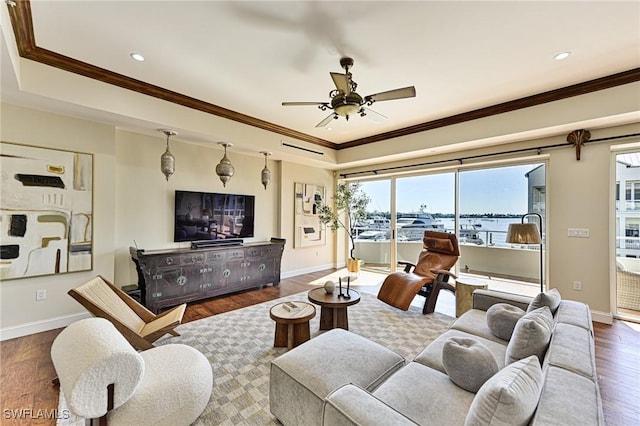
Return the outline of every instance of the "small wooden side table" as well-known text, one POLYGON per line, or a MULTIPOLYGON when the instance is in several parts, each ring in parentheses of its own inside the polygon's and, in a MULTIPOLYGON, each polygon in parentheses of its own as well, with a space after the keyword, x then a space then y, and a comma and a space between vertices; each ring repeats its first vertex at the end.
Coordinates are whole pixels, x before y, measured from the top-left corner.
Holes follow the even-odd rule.
POLYGON ((456 317, 460 317, 464 313, 472 308, 473 304, 473 292, 478 289, 487 289, 488 285, 485 280, 469 277, 460 277, 456 279, 455 289, 456 307, 456 317))
MULTIPOLYGON (((321 306, 320 323, 320 330, 329 330, 335 328, 340 328, 348 330, 348 322, 347 307, 357 304, 361 298, 360 293, 352 289, 349 290, 350 299, 339 297, 339 290, 336 288, 333 293, 329 294, 325 292, 324 288, 320 287, 309 291, 308 296, 309 301, 320 306, 321 306)), ((346 294, 346 289, 343 284, 343 294, 346 294)))
POLYGON ((310 339, 310 328, 309 321, 315 316, 316 310, 314 306, 305 302, 295 301, 293 302, 286 302, 275 305, 270 309, 270 316, 276 323, 274 343, 274 347, 287 347, 289 350, 310 339))

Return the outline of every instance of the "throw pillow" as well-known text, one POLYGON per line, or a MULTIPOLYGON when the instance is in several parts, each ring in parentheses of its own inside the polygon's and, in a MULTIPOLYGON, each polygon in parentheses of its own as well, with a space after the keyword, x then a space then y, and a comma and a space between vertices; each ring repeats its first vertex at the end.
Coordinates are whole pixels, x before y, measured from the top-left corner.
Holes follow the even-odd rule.
POLYGON ((507 346, 505 357, 505 364, 509 364, 535 354, 541 363, 550 341, 553 328, 553 318, 548 307, 544 306, 533 311, 527 313, 516 323, 512 337, 507 346))
POLYGON ((498 372, 481 387, 473 400, 465 421, 465 426, 493 425, 500 426, 527 425, 535 411, 541 394, 543 377, 539 361, 534 355, 507 366, 498 372))
POLYGON ((561 296, 558 290, 555 288, 543 293, 539 293, 530 303, 528 307, 527 312, 529 312, 539 308, 545 306, 549 307, 552 315, 555 315, 561 301, 561 296))
POLYGON ((477 340, 472 338, 456 337, 451 337, 443 345, 442 360, 445 371, 451 380, 458 386, 470 392, 476 393, 484 383, 498 371, 498 366, 496 361, 487 347, 477 340))
POLYGON ((499 303, 492 306, 487 310, 486 315, 487 324, 492 333, 497 337, 504 340, 510 340, 515 326, 518 320, 525 315, 526 312, 522 309, 516 306, 505 303, 499 303))

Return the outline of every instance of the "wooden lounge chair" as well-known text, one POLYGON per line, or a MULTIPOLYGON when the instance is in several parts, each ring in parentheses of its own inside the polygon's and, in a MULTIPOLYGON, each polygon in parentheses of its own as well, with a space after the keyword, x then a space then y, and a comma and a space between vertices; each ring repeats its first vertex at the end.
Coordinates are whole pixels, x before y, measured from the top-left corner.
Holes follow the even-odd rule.
POLYGON ((154 347, 153 342, 168 333, 174 336, 180 336, 174 329, 181 321, 187 304, 181 305, 157 315, 154 314, 124 292, 102 277, 99 276, 84 284, 71 290, 67 293, 76 300, 95 316, 110 320, 120 332, 136 349, 145 350, 154 347))

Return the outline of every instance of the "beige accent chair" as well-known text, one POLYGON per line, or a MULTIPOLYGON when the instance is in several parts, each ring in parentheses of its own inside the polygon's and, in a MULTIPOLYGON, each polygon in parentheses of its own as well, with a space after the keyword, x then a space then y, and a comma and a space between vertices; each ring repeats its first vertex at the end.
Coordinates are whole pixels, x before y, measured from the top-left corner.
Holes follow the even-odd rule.
POLYGON ((617 307, 631 310, 640 311, 640 273, 627 270, 621 262, 617 262, 617 307))
POLYGON ((176 336, 180 335, 173 329, 180 324, 186 308, 186 303, 158 315, 154 314, 123 291, 100 275, 86 283, 69 291, 68 294, 76 300, 96 317, 104 318, 112 322, 121 334, 138 350, 146 350, 154 347, 153 343, 167 333, 176 336))

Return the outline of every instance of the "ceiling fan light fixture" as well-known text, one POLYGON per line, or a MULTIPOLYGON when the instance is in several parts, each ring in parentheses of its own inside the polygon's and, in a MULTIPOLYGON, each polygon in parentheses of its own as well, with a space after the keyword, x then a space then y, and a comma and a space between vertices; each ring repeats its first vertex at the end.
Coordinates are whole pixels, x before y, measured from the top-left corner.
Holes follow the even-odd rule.
POLYGON ((345 72, 344 74, 341 73, 329 72, 336 88, 329 92, 330 104, 326 102, 283 102, 282 106, 301 106, 314 105, 318 106, 320 110, 324 111, 331 108, 334 112, 318 123, 315 127, 325 127, 332 119, 338 119, 341 115, 347 120, 353 115, 358 114, 363 117, 366 116, 377 122, 387 120, 385 116, 365 107, 370 106, 375 102, 415 97, 416 93, 414 85, 402 88, 376 93, 363 97, 356 92, 357 84, 353 81, 350 69, 354 63, 352 58, 344 57, 339 61, 345 72))
POLYGON ((357 104, 342 104, 344 105, 339 105, 335 107, 335 112, 340 115, 342 116, 349 117, 349 116, 357 113, 361 105, 357 104))
POLYGON ((234 168, 227 156, 227 147, 231 147, 233 145, 230 143, 222 142, 218 142, 218 144, 224 147, 224 156, 217 165, 215 171, 223 185, 223 187, 226 187, 226 183, 231 179, 235 172, 234 168))

